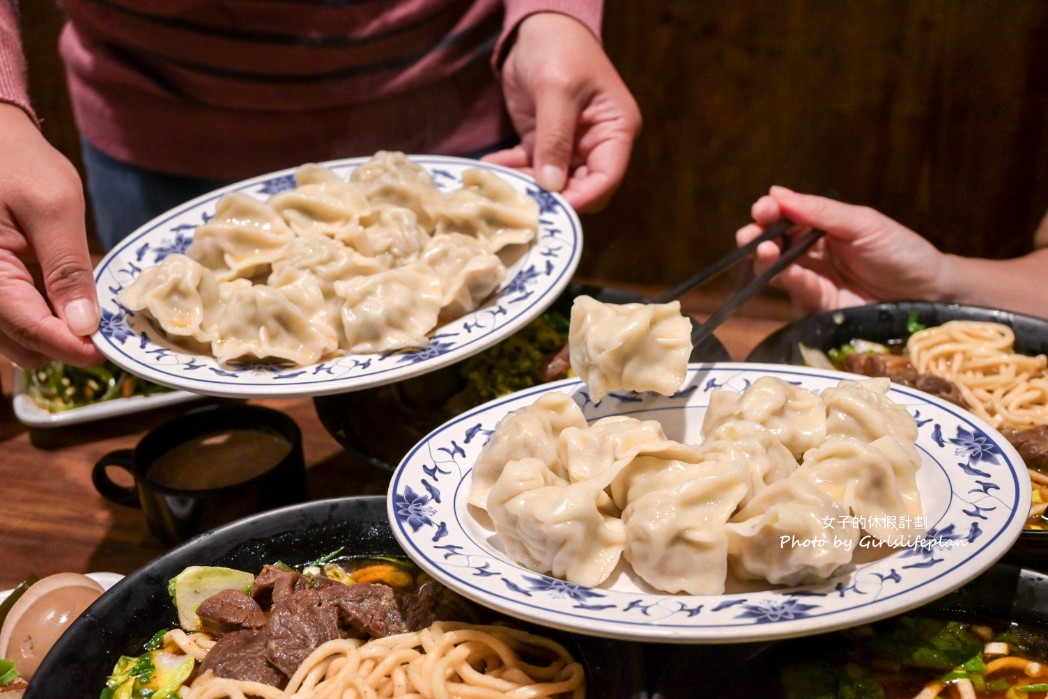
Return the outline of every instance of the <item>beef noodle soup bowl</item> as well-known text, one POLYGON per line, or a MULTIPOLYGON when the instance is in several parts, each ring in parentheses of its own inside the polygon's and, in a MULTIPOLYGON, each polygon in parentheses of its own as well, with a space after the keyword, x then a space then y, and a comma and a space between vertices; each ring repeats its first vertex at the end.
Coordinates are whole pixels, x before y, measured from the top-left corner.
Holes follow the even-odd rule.
MULTIPOLYGON (((747 357, 748 362, 826 366, 869 375, 886 375, 965 406, 1001 431, 1014 444, 1030 468, 1034 494, 1031 520, 1005 560, 1040 569, 1048 569, 1048 520, 1039 516, 1048 500, 1048 415, 1042 408, 1028 413, 1029 421, 1027 427, 1012 427, 1004 416, 1010 408, 989 407, 995 414, 988 417, 981 407, 968 404, 971 398, 940 373, 947 373, 951 354, 959 347, 941 343, 934 350, 941 359, 920 362, 925 369, 920 372, 907 357, 907 343, 920 329, 930 329, 923 335, 936 344, 947 334, 936 329, 954 327, 965 339, 947 338, 945 343, 968 344, 994 354, 980 370, 984 375, 1007 376, 1009 372, 1038 374, 1038 360, 1024 358, 1048 354, 1048 319, 970 305, 917 302, 892 302, 867 305, 818 314, 787 324, 758 344, 747 357), (1014 365, 992 363, 1007 355, 1019 355, 1014 365), (973 320, 980 326, 958 326, 973 320)), ((1026 394, 1030 403, 1043 407, 1045 379, 1036 379, 1031 387, 998 388, 997 396, 1011 390, 1026 394)), ((923 350, 930 356, 927 342, 923 350)))
MULTIPOLYGON (((221 566, 258 575, 255 585, 282 585, 299 575, 284 568, 299 570, 312 563, 306 575, 339 576, 339 570, 354 576, 353 566, 369 557, 369 571, 388 567, 396 577, 401 562, 409 572, 413 567, 395 542, 387 518, 385 497, 377 496, 316 501, 268 512, 235 522, 193 539, 122 579, 79 617, 54 646, 31 681, 26 697, 99 696, 122 656, 143 656, 145 644, 161 630, 185 627, 181 603, 177 610, 169 590, 170 581, 191 566, 221 566), (263 572, 271 579, 260 584, 263 572)), ((502 623, 559 643, 582 667, 589 696, 629 697, 640 691, 644 676, 641 656, 636 646, 545 629, 501 617, 444 593, 442 606, 453 611, 457 619, 478 624, 502 623)), ((412 580, 401 581, 385 572, 380 583, 397 586, 398 606, 400 593, 427 597, 423 588, 436 584, 429 580, 419 589, 412 580)), ((257 598, 264 609, 275 603, 263 588, 257 598)), ((213 617, 222 617, 221 608, 207 612, 213 617)), ((337 583, 324 582, 333 589, 337 583)))
POLYGON ((1048 606, 1031 602, 1048 596, 1048 577, 1041 573, 1000 563, 968 584, 946 596, 903 615, 827 634, 763 644, 749 644, 722 648, 694 647, 674 649, 656 683, 657 695, 665 699, 682 699, 696 696, 693 688, 701 682, 709 699, 739 699, 758 696, 764 699, 830 699, 838 697, 893 699, 965 698, 970 699, 1043 699, 1048 693, 1048 606))

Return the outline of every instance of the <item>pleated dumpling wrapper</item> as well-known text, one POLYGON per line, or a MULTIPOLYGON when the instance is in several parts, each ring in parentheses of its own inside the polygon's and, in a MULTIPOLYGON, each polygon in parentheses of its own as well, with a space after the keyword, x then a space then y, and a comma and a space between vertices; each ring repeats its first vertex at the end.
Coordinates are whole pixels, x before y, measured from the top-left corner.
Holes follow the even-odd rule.
POLYGON ((569 335, 570 363, 573 371, 589 386, 592 400, 599 401, 610 392, 619 390, 652 391, 665 395, 672 395, 680 389, 686 377, 687 366, 692 350, 691 335, 692 323, 682 312, 679 301, 662 304, 629 303, 625 304, 604 303, 583 294, 574 300, 571 312, 569 335))

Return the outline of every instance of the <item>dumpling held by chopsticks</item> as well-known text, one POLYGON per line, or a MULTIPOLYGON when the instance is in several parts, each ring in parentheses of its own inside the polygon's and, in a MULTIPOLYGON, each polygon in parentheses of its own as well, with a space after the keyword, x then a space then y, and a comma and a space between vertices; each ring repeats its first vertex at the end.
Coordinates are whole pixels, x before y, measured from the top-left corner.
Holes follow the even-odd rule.
POLYGON ((614 390, 652 391, 670 396, 680 388, 686 378, 687 366, 692 350, 691 335, 692 323, 682 312, 679 301, 662 304, 629 303, 625 304, 603 303, 583 294, 575 299, 572 307, 569 333, 570 361, 573 371, 589 386, 592 400, 598 401, 614 390))

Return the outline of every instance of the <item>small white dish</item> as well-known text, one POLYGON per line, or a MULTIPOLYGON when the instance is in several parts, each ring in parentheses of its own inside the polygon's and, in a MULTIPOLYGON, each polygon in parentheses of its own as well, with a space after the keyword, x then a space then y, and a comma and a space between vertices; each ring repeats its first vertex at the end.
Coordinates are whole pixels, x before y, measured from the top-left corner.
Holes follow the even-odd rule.
POLYGON ((631 393, 612 394, 594 406, 582 381, 570 379, 547 384, 493 401, 455 418, 432 432, 408 453, 395 472, 389 488, 388 513, 397 542, 422 569, 463 596, 509 615, 568 631, 627 640, 679 643, 729 643, 767 640, 826 632, 902 613, 958 588, 994 564, 1022 533, 1031 494, 1025 466, 1015 449, 997 432, 965 410, 916 390, 893 384, 888 397, 912 412, 919 427, 917 446, 923 461, 916 478, 928 531, 919 545, 901 549, 875 561, 860 562, 820 585, 756 589, 709 596, 653 593, 624 565, 601 587, 585 587, 528 570, 505 557, 494 531, 476 518, 467 503, 473 463, 499 420, 512 411, 532 404, 543 392, 560 391, 572 396, 589 421, 617 414, 660 421, 671 439, 687 443, 701 443, 700 429, 712 389, 721 385, 740 393, 761 376, 775 376, 816 393, 856 376, 842 372, 766 364, 717 363, 690 365, 687 385, 674 397, 631 393))
POLYGON ((199 395, 182 391, 174 391, 142 396, 132 396, 125 398, 116 398, 60 412, 51 412, 42 408, 27 395, 25 380, 21 369, 14 366, 14 380, 12 405, 16 418, 27 427, 36 428, 55 428, 112 418, 184 403, 189 401, 201 399, 199 395))
MULTIPOLYGON (((143 271, 170 254, 187 250, 196 227, 213 216, 218 199, 236 190, 263 199, 296 186, 293 168, 236 183, 193 200, 154 219, 124 239, 96 266, 95 277, 102 313, 101 327, 92 338, 102 354, 125 370, 159 384, 205 395, 240 398, 316 396, 358 390, 410 378, 462 360, 508 337, 546 310, 567 286, 581 258, 582 230, 577 215, 562 197, 539 188, 533 178, 513 170, 475 160, 440 156, 409 156, 412 161, 427 169, 442 192, 462 187, 462 173, 469 168, 489 169, 539 204, 539 229, 537 238, 509 269, 506 280, 494 296, 478 309, 433 330, 428 346, 417 350, 370 354, 351 354, 305 367, 281 367, 267 364, 221 365, 210 355, 192 354, 167 342, 144 317, 129 312, 117 303, 115 296, 143 271)), ((371 158, 356 158, 321 163, 343 177, 371 158)))

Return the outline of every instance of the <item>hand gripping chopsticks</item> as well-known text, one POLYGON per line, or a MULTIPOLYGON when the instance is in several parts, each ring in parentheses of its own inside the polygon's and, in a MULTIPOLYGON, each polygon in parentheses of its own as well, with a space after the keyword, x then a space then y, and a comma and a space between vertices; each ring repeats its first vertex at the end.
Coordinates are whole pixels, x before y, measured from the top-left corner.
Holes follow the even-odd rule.
POLYGON ((812 229, 799 238, 791 242, 788 233, 793 221, 782 219, 753 240, 729 253, 656 299, 656 303, 666 303, 676 299, 688 291, 701 285, 745 258, 761 243, 778 238, 783 240, 783 249, 778 259, 767 269, 734 294, 713 314, 692 333, 692 343, 695 347, 708 338, 719 325, 754 295, 767 286, 770 280, 801 256, 825 233, 820 229, 812 229))

